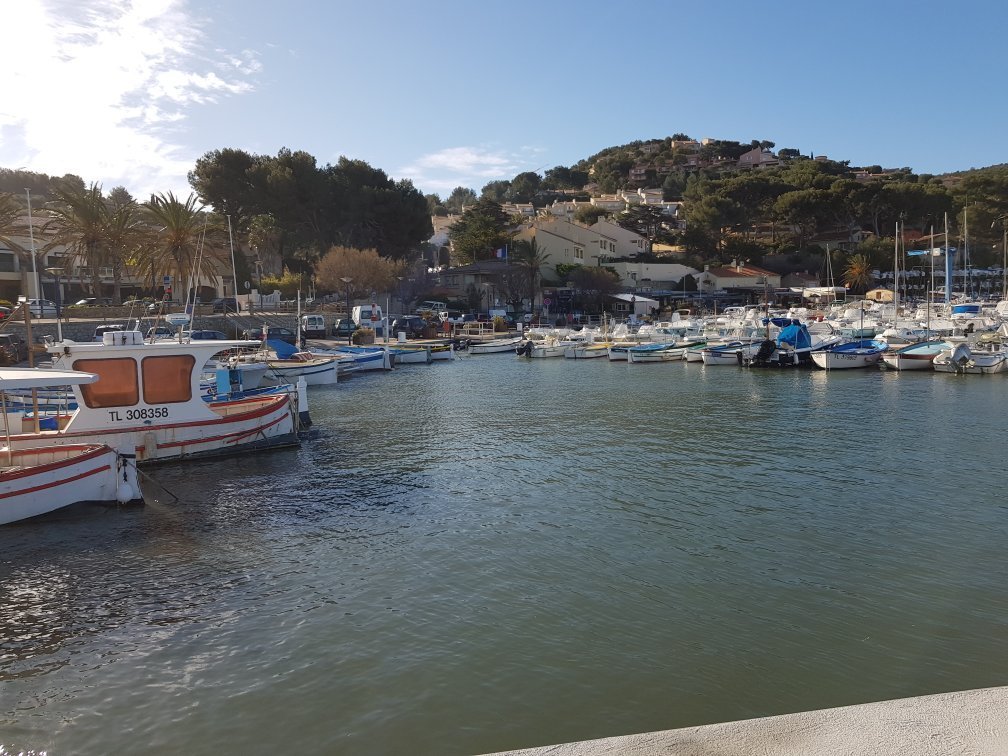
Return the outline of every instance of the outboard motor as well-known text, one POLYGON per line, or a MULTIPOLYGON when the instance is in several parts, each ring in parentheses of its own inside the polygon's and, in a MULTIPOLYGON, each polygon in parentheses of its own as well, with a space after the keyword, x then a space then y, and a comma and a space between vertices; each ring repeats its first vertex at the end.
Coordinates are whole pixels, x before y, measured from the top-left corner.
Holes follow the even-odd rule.
POLYGON ((757 364, 766 364, 777 347, 775 341, 768 339, 762 342, 758 351, 754 358, 754 362, 757 364))
POLYGON ((516 348, 516 352, 518 356, 531 356, 532 348, 533 346, 531 340, 527 340, 520 343, 516 348))

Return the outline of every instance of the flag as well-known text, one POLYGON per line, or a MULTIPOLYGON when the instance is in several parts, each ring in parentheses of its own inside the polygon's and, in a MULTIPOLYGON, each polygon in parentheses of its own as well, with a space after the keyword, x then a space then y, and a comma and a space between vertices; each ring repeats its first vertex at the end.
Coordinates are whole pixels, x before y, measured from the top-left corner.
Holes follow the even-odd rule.
POLYGON ((498 259, 507 259, 507 249, 506 244, 503 248, 497 249, 495 254, 498 259))

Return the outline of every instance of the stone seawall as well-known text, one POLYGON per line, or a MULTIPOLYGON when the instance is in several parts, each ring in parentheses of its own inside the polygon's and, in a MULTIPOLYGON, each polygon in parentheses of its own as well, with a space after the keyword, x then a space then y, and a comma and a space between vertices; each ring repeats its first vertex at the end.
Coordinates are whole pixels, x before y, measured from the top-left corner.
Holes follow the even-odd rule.
POLYGON ((766 756, 830 756, 870 754, 874 756, 945 756, 951 754, 978 756, 1001 756, 1008 753, 1008 686, 947 693, 769 717, 502 752, 495 756, 616 756, 744 756, 751 753, 766 756))

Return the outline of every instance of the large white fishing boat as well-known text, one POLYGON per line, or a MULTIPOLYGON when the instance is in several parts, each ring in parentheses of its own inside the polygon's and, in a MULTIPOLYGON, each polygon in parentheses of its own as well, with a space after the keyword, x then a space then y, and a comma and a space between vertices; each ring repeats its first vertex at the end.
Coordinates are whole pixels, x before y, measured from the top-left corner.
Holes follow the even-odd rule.
POLYGON ((202 399, 200 381, 205 363, 223 350, 253 346, 257 342, 237 341, 145 342, 139 331, 105 333, 103 343, 79 343, 67 340, 49 346, 54 368, 88 372, 99 376, 95 383, 71 385, 77 407, 67 416, 62 416, 53 430, 32 429, 10 434, 10 447, 20 449, 43 445, 103 444, 116 449, 134 449, 139 462, 160 462, 190 457, 232 454, 257 449, 298 445, 299 405, 303 400, 303 391, 278 392, 210 403, 202 399))

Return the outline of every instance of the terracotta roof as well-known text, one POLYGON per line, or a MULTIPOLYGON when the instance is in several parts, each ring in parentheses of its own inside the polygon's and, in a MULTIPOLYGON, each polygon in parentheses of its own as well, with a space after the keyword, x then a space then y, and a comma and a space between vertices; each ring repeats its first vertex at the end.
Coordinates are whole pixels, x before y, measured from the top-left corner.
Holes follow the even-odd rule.
POLYGON ((719 277, 747 277, 776 276, 780 274, 753 266, 744 265, 738 268, 734 266, 727 266, 715 268, 711 268, 708 272, 713 275, 719 277))

